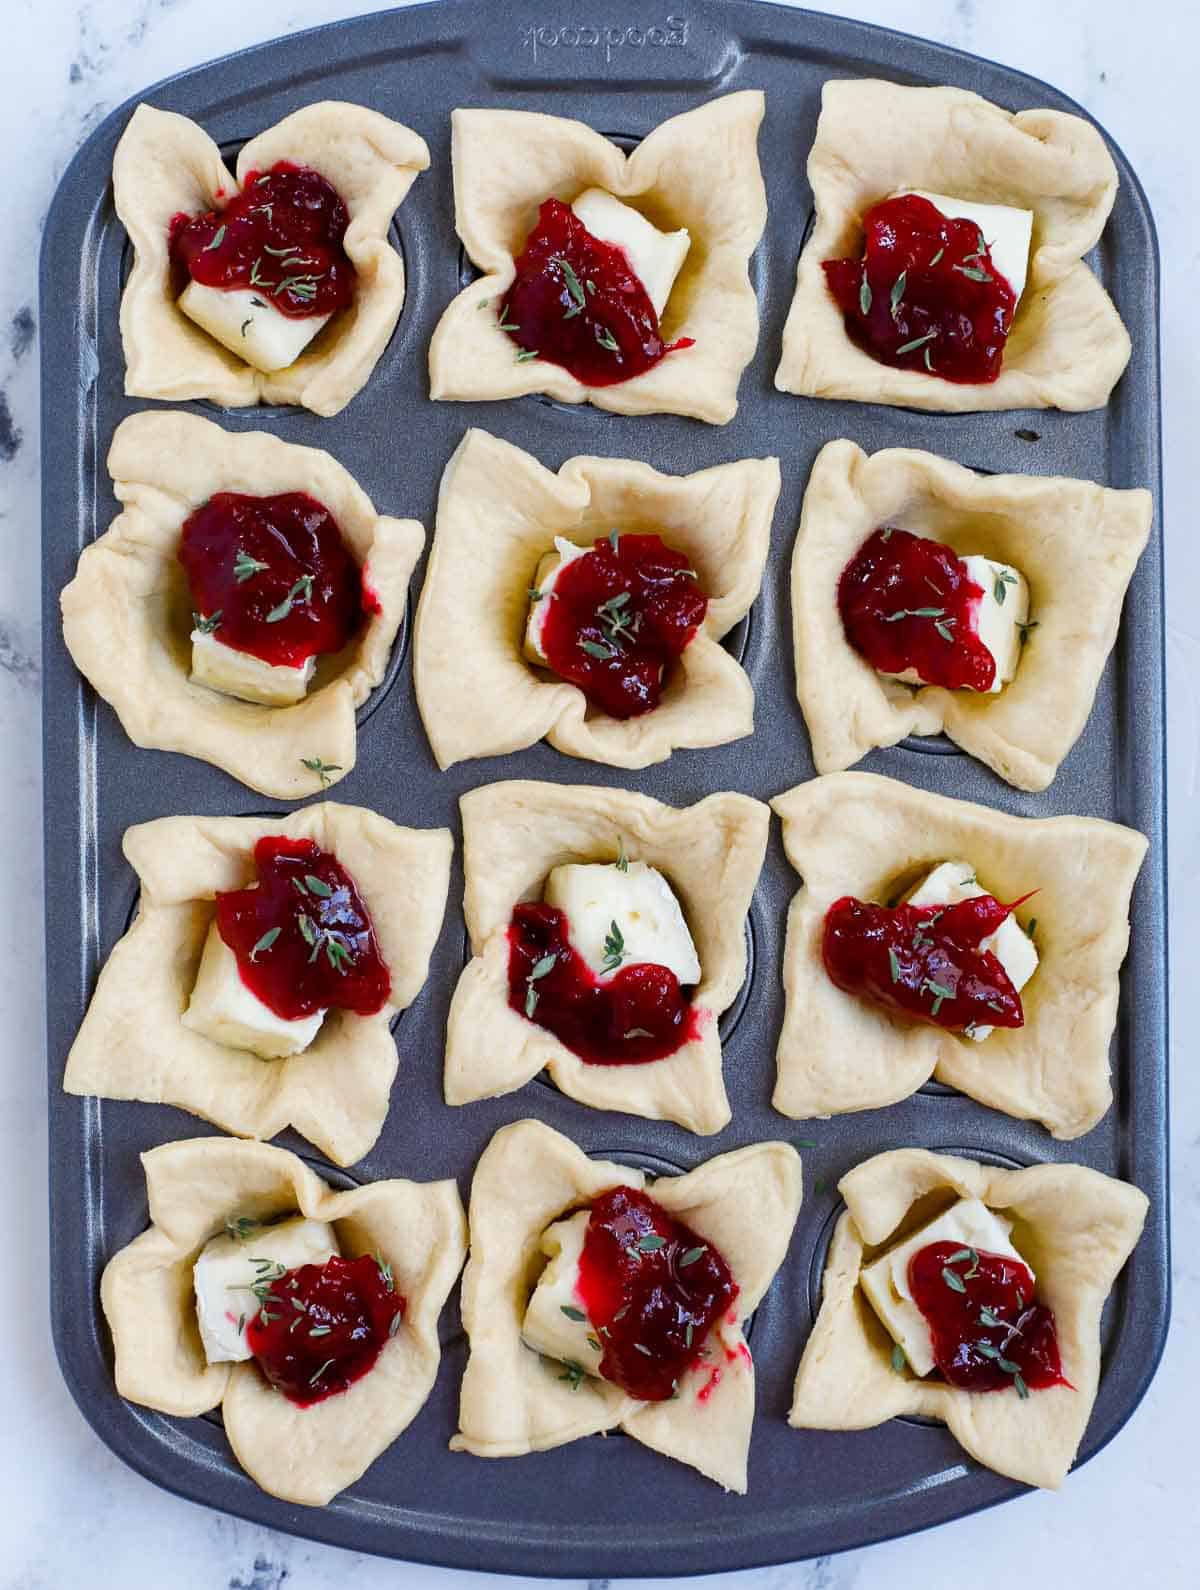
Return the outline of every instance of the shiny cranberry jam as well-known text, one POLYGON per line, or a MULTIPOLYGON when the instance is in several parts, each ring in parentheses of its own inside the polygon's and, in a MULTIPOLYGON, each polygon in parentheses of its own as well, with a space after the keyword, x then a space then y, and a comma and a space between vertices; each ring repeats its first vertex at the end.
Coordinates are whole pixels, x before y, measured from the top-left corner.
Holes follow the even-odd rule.
POLYGON ((698 1035, 699 1021, 687 994, 670 968, 647 962, 617 968, 612 975, 599 978, 569 941, 566 914, 539 901, 517 904, 509 928, 508 1005, 551 1033, 584 1062, 603 1065, 639 1064, 664 1058, 698 1035))
POLYGON ((613 718, 626 719, 652 711, 661 700, 667 670, 692 640, 705 617, 708 600, 686 558, 652 534, 617 534, 595 540, 591 551, 565 564, 550 594, 539 599, 546 605, 540 641, 550 669, 582 690, 592 705, 613 718))
POLYGON ((692 338, 665 345, 653 304, 623 250, 593 236, 567 205, 552 197, 542 203, 537 224, 515 262, 516 278, 500 302, 499 323, 522 351, 517 357, 539 358, 563 367, 583 385, 599 387, 620 383, 653 367, 668 353, 692 345, 692 338))
POLYGON ((336 520, 322 504, 302 492, 262 497, 224 492, 214 495, 183 522, 178 558, 188 577, 195 623, 225 644, 276 666, 300 666, 312 655, 340 652, 362 625, 365 610, 378 609, 378 599, 364 596, 363 574, 345 546, 336 520))
POLYGON ((1028 1267, 1010 1257, 940 1241, 918 1250, 910 1259, 908 1277, 911 1295, 930 1327, 935 1365, 949 1385, 981 1393, 1014 1387, 1022 1398, 1030 1391, 1071 1383, 1063 1376, 1053 1312, 1034 1301, 1034 1282, 1028 1267))
POLYGON ((379 948, 371 919, 351 877, 334 857, 312 841, 273 835, 259 839, 253 851, 258 883, 242 889, 216 895, 216 921, 221 938, 237 958, 240 977, 254 995, 283 1020, 296 1020, 328 1008, 341 1008, 366 1016, 381 1010, 391 991, 390 977, 379 948))
POLYGON ((243 188, 221 211, 174 215, 170 224, 170 255, 196 283, 223 290, 254 289, 269 306, 292 318, 327 316, 351 303, 357 275, 342 246, 349 220, 345 203, 327 180, 312 169, 280 161, 267 173, 248 172, 243 188))
POLYGON ((593 1200, 579 1270, 577 1291, 593 1329, 603 1346, 599 1373, 637 1399, 661 1402, 673 1396, 684 1372, 699 1359, 712 1326, 729 1311, 739 1292, 727 1263, 717 1249, 671 1215, 646 1192, 618 1186, 593 1200))
POLYGON ((885 199, 864 214, 865 256, 822 261, 829 289, 844 316, 849 336, 876 359, 894 367, 926 372, 956 383, 990 383, 997 379, 1017 300, 1010 284, 994 265, 986 239, 973 221, 947 218, 928 200, 911 194, 885 199))
POLYGON ((269 1272, 260 1277, 261 1307, 246 1325, 246 1339, 265 1378, 292 1402, 305 1408, 346 1389, 372 1369, 385 1343, 401 1327, 406 1301, 396 1291, 390 1266, 370 1254, 347 1260, 334 1254, 321 1265, 310 1264, 276 1274, 269 1272))
POLYGON ((843 570, 836 594, 847 641, 877 670, 893 675, 913 668, 925 684, 987 692, 994 685, 996 660, 976 632, 977 614, 985 592, 970 577, 965 563, 948 545, 903 530, 885 527, 873 531, 843 570))
POLYGON ((826 972, 838 988, 912 1020, 963 1033, 977 1026, 1017 1028, 1025 1024, 1021 1000, 997 956, 979 946, 994 933, 1013 910, 987 894, 946 906, 913 906, 905 903, 891 908, 845 896, 833 903, 825 915, 822 950, 826 972))

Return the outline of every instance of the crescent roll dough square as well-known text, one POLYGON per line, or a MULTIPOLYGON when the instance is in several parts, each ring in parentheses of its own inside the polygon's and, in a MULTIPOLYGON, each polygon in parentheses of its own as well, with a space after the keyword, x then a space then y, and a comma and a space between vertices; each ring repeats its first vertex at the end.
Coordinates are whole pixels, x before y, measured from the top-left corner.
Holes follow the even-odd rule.
POLYGON ((440 1362, 437 1320, 466 1255, 466 1221, 455 1183, 385 1180, 335 1193, 295 1155, 277 1147, 212 1137, 169 1143, 143 1153, 151 1226, 108 1261, 101 1282, 101 1302, 113 1338, 117 1391, 128 1400, 174 1416, 195 1416, 220 1406, 226 1434, 237 1460, 263 1490, 290 1502, 322 1506, 358 1478, 413 1420, 430 1394, 440 1362), (347 1389, 302 1409, 266 1383, 253 1360, 231 1364, 208 1364, 197 1325, 192 1269, 202 1247, 234 1217, 266 1220, 293 1213, 334 1225, 342 1255, 376 1254, 391 1266, 397 1291, 406 1301, 402 1323, 367 1374, 347 1389))
POLYGON ((473 957, 460 976, 449 1011, 445 1063, 445 1100, 460 1105, 518 1090, 545 1068, 561 1092, 591 1107, 674 1121, 703 1136, 722 1130, 731 1117, 723 1080, 718 1018, 731 1005, 746 976, 745 919, 765 854, 770 812, 764 804, 738 793, 714 793, 692 806, 677 810, 643 794, 606 788, 513 781, 478 788, 461 796, 465 882, 464 911, 473 957), (667 1058, 642 1064, 610 1066, 583 1062, 550 1032, 508 1006, 508 927, 517 902, 540 898, 547 874, 563 862, 615 862, 624 844, 627 856, 662 870, 682 906, 698 952, 702 977, 692 996, 701 1031, 667 1058))
POLYGON ((571 457, 555 475, 524 451, 483 431, 471 429, 451 458, 441 480, 435 536, 415 624, 414 675, 418 703, 435 757, 443 770, 459 760, 521 750, 543 738, 563 753, 633 770, 664 760, 676 749, 725 744, 753 732, 754 695, 750 680, 720 641, 746 615, 759 592, 781 478, 778 459, 738 460, 682 476, 668 476, 632 459, 571 457), (705 621, 674 665, 659 706, 641 716, 619 721, 593 708, 580 688, 530 664, 522 650, 531 587, 541 558, 560 535, 586 546, 613 530, 655 533, 688 556, 709 599, 705 621))
POLYGON ((1024 818, 916 789, 879 775, 850 772, 825 775, 775 798, 788 859, 804 881, 789 910, 783 968, 785 1014, 777 1052, 776 1110, 795 1118, 822 1117, 888 1105, 907 1097, 932 1077, 1009 1116, 1039 1120, 1058 1139, 1075 1139, 1095 1126, 1112 1104, 1108 1051, 1118 1007, 1119 973, 1128 946, 1130 898, 1148 843, 1142 834, 1109 821, 1080 817, 1024 818), (828 906, 845 894, 884 903, 949 858, 974 864, 980 886, 1005 902, 1037 890, 1025 913, 1035 917, 1039 965, 1023 993, 1024 1026, 996 1030, 982 1042, 897 1016, 837 988, 825 970, 820 946, 828 906))
POLYGON ((765 228, 767 207, 757 151, 757 134, 766 104, 761 90, 728 94, 658 125, 628 156, 609 139, 576 120, 525 111, 457 108, 451 116, 456 229, 471 260, 483 274, 452 301, 435 330, 428 357, 432 398, 475 401, 543 393, 565 403, 587 403, 622 414, 676 413, 723 425, 736 414, 738 382, 758 343, 758 312, 747 264, 765 228), (688 229, 692 244, 663 313, 662 332, 667 343, 692 336, 696 345, 669 353, 649 371, 614 385, 590 388, 554 363, 536 358, 517 363, 517 346, 500 327, 493 308, 515 279, 515 265, 544 200, 553 196, 568 204, 594 186, 639 209, 661 230, 688 229))
POLYGON ((471 1347, 460 1393, 460 1429, 450 1448, 489 1458, 519 1456, 556 1447, 590 1434, 620 1428, 645 1445, 695 1468, 727 1490, 746 1493, 748 1451, 754 1412, 754 1366, 741 1329, 761 1301, 785 1255, 801 1203, 801 1159, 786 1142, 764 1142, 718 1156, 683 1175, 652 1179, 627 1166, 590 1158, 574 1143, 542 1123, 526 1119, 497 1130, 477 1164, 470 1195, 470 1257, 463 1277, 462 1314, 471 1347), (607 1380, 586 1376, 573 1386, 553 1360, 544 1360, 520 1339, 524 1312, 545 1260, 538 1245, 546 1227, 614 1186, 647 1188, 657 1202, 721 1251, 738 1285, 734 1320, 721 1322, 722 1372, 710 1385, 711 1366, 702 1358, 679 1380, 677 1397, 665 1402, 642 1402, 607 1380))
POLYGON ((398 320, 406 294, 403 259, 386 239, 391 220, 418 174, 430 164, 426 143, 407 127, 366 107, 328 100, 303 107, 246 143, 237 158, 237 179, 225 167, 218 146, 198 125, 182 115, 139 104, 119 142, 112 164, 115 206, 136 253, 121 303, 120 322, 126 362, 126 394, 172 401, 207 398, 221 405, 298 404, 326 418, 339 412, 367 382, 398 320), (247 173, 267 171, 282 160, 314 169, 338 190, 351 219, 342 245, 357 274, 354 301, 320 332, 290 367, 269 374, 255 369, 205 333, 177 307, 168 231, 173 216, 222 209, 239 194, 247 173))
POLYGON ((425 541, 419 522, 380 516, 352 476, 325 451, 291 444, 262 432, 231 433, 193 414, 160 412, 135 414, 117 426, 107 460, 115 494, 125 507, 106 532, 82 552, 75 576, 62 593, 63 634, 74 662, 100 696, 113 707, 130 739, 140 747, 180 752, 210 762, 260 793, 287 800, 302 799, 339 780, 356 763, 356 710, 383 679, 407 602, 408 584, 425 541), (334 515, 347 548, 363 570, 378 604, 342 653, 321 658, 307 697, 290 707, 268 707, 235 699, 190 681, 192 602, 178 554, 182 525, 195 510, 222 491, 266 496, 301 491, 317 499, 334 515))
POLYGON ((799 1365, 789 1423, 798 1429, 861 1430, 906 1413, 943 1421, 966 1451, 980 1463, 1024 1483, 1057 1489, 1074 1461, 1096 1398, 1100 1368, 1100 1318, 1105 1299, 1141 1234, 1149 1200, 1135 1187, 1082 1166, 1042 1164, 1014 1172, 923 1149, 902 1149, 879 1154, 850 1171, 838 1185, 847 1208, 836 1226, 825 1267, 820 1310, 799 1365), (1036 1274, 1037 1299, 1054 1313, 1063 1373, 1071 1384, 1033 1391, 1023 1400, 1015 1388, 978 1394, 891 1368, 891 1339, 857 1283, 864 1265, 958 1197, 976 1198, 1014 1222, 1014 1240, 1036 1274))
POLYGON ((1098 242, 1114 203, 1119 177, 1100 131, 1081 117, 1037 108, 1012 115, 971 92, 951 87, 916 88, 875 80, 827 82, 807 170, 817 215, 812 233, 802 251, 775 386, 797 394, 952 412, 1047 408, 1086 410, 1103 406, 1130 358, 1131 342, 1116 308, 1082 257, 1098 242), (899 189, 917 189, 1034 212, 1028 276, 1009 334, 999 377, 992 383, 954 383, 920 371, 892 368, 861 349, 848 337, 841 312, 826 285, 822 261, 862 253, 862 214, 899 189))
POLYGON ((922 450, 888 449, 869 456, 850 440, 828 442, 817 457, 804 498, 791 575, 797 693, 809 731, 815 767, 822 773, 845 769, 875 747, 890 746, 908 735, 944 733, 1010 783, 1025 790, 1046 789, 1087 722, 1107 657, 1116 638, 1125 592, 1149 535, 1154 503, 1147 490, 1116 491, 1082 480, 1011 475, 983 476, 922 450), (963 555, 980 554, 1017 567, 1030 586, 1030 617, 1035 622, 1014 677, 997 695, 923 685, 917 691, 880 675, 846 638, 836 602, 839 577, 864 540, 882 525, 930 535, 963 555))
POLYGON ((141 884, 138 914, 105 963, 65 1067, 64 1088, 69 1093, 176 1105, 240 1136, 268 1139, 291 1125, 338 1165, 359 1161, 376 1142, 387 1112, 399 1058, 389 1028, 394 1016, 412 1003, 424 984, 445 908, 453 841, 448 829, 405 829, 366 809, 326 802, 277 818, 170 816, 126 829, 122 847, 141 884), (254 877, 253 848, 267 834, 310 839, 336 856, 352 878, 369 912, 392 983, 388 1003, 370 1017, 331 1008, 309 1048, 289 1058, 270 1060, 216 1043, 181 1024, 214 914, 214 896, 246 886, 254 877))

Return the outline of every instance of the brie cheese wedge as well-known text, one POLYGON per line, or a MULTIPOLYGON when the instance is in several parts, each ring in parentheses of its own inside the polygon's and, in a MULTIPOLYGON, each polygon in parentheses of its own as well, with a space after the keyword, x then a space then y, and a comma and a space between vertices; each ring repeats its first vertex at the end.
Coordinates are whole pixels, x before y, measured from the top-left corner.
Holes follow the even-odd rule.
MULTIPOLYGON (((995 665, 994 680, 987 693, 997 694, 1015 677, 1021 656, 1023 630, 1028 621, 1030 596, 1027 582, 1019 570, 1012 566, 975 554, 962 556, 969 577, 983 592, 982 601, 971 612, 971 630, 992 655, 995 665)), ((918 670, 910 667, 898 673, 883 675, 917 687, 925 684, 918 670)))
MULTIPOLYGON (((1034 943, 1011 912, 997 930, 981 942, 980 948, 995 954, 1018 993, 1027 984, 1037 968, 1039 959, 1034 943)), ((939 864, 907 898, 907 903, 916 906, 950 905, 989 893, 977 883, 973 867, 964 862, 951 861, 939 864)), ((995 1030, 992 1026, 977 1025, 966 1035, 981 1042, 995 1030)))
POLYGON ((963 219, 974 223, 980 230, 988 246, 993 264, 1009 284, 1018 303, 1026 284, 1034 215, 1032 211, 1004 205, 969 201, 946 195, 923 190, 911 189, 906 191, 928 200, 948 219, 963 219))
POLYGON ((183 1025, 219 1044, 252 1052, 264 1059, 278 1059, 300 1053, 310 1045, 318 1033, 326 1011, 315 1011, 311 1016, 290 1020, 279 1017, 253 993, 241 977, 236 956, 221 938, 215 919, 210 928, 190 1002, 180 1018, 183 1025))
POLYGON ((541 1251, 548 1259, 530 1298, 521 1328, 521 1335, 526 1344, 540 1354, 567 1363, 579 1364, 588 1374, 597 1374, 601 1355, 598 1336, 588 1321, 576 1291, 581 1258, 591 1213, 585 1209, 552 1224, 541 1236, 541 1251))
POLYGON ((326 315, 296 317, 286 316, 273 306, 260 289, 216 288, 191 280, 177 301, 179 309, 213 338, 247 363, 266 373, 282 370, 292 365, 332 316, 326 315))
POLYGON ((908 1278, 909 1263, 914 1254, 933 1243, 942 1241, 1006 1256, 1032 1268, 1010 1242, 1011 1223, 992 1212, 979 1199, 963 1198, 948 1211, 862 1268, 859 1279, 863 1292, 887 1330, 902 1349, 913 1373, 924 1378, 935 1368, 930 1329, 924 1315, 913 1300, 908 1278))
POLYGON ((563 569, 569 564, 592 550, 591 546, 579 546, 564 537, 555 536, 555 551, 544 554, 539 562, 532 587, 538 594, 531 597, 524 642, 524 655, 538 666, 548 666, 547 658, 541 644, 542 631, 554 596, 554 587, 563 569))
POLYGON ((623 251, 634 274, 639 278, 661 321, 672 288, 690 248, 690 235, 686 228, 668 233, 662 232, 638 211, 600 188, 590 188, 574 200, 570 208, 594 237, 623 251))
POLYGON ((340 1251, 332 1225, 298 1216, 278 1224, 252 1228, 244 1239, 227 1234, 217 1235, 204 1246, 192 1269, 199 1331, 208 1363, 245 1361, 253 1357, 245 1337, 245 1327, 262 1305, 253 1290, 254 1284, 278 1278, 284 1272, 309 1264, 321 1264, 340 1251))
POLYGON ((544 902, 561 910, 566 917, 570 942, 601 979, 635 963, 651 963, 668 967, 684 987, 700 982, 700 962, 679 902, 666 879, 657 869, 639 861, 628 861, 624 870, 615 864, 565 864, 550 871, 544 889, 544 902), (607 947, 613 940, 614 923, 622 940, 619 966, 614 966, 607 947))
POLYGON ((315 669, 316 657, 311 657, 298 667, 273 665, 255 656, 224 644, 215 633, 192 630, 192 682, 241 700, 264 705, 292 705, 304 698, 315 669))

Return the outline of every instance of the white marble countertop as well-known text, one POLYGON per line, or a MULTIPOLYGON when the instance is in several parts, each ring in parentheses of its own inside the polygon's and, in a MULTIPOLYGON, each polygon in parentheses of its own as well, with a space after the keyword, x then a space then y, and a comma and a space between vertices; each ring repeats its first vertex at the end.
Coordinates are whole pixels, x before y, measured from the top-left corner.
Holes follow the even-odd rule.
MULTIPOLYGON (((484 1578, 354 1556, 265 1530, 168 1496, 124 1467, 98 1440, 73 1404, 54 1360, 44 1302, 48 1252, 40 914, 19 909, 40 895, 37 240, 53 188, 77 145, 110 109, 160 78, 248 44, 369 9, 361 0, 280 0, 251 7, 242 0, 6 0, 0 130, 7 221, 0 231, 0 735, 10 751, 0 799, 8 908, 0 919, 0 1018, 10 1038, 0 1084, 0 1243, 8 1258, 6 1347, 0 1357, 5 1439, 0 1445, 0 1493, 8 1498, 0 1541, 0 1590, 71 1590, 103 1576, 131 1590, 319 1590, 438 1586, 484 1578)), ((1195 903, 1200 849, 1197 809, 1200 542, 1190 516, 1200 512, 1193 427, 1200 419, 1194 364, 1200 341, 1200 297, 1195 286, 1200 240, 1190 133, 1200 13, 1178 0, 1004 0, 843 0, 824 8, 927 36, 1032 72, 1072 94, 1107 126, 1141 176, 1156 215, 1163 253, 1168 621, 1175 968, 1186 970, 1200 923, 1195 903)), ((727 1576, 729 1590, 963 1585, 978 1590, 1086 1584, 1096 1590, 1150 1583, 1168 1590, 1194 1583, 1200 1389, 1190 1336, 1200 1314, 1200 1077, 1185 1050, 1173 1093, 1175 1302, 1172 1333, 1158 1377, 1124 1432, 1055 1495, 1036 1494, 926 1534, 817 1562, 727 1576)))

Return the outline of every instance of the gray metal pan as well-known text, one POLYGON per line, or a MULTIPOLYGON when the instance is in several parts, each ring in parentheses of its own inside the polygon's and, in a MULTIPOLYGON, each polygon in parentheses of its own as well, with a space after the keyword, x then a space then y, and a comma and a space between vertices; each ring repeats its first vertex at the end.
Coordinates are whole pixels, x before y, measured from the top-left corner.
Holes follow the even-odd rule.
MULTIPOLYGON (((790 663, 787 567, 806 473, 824 441, 846 435, 866 447, 920 445, 982 470, 1083 475, 1117 487, 1159 486, 1158 271, 1154 227, 1138 180, 1115 148, 1122 187, 1094 264, 1133 333, 1134 361, 1103 412, 940 416, 776 394, 771 381, 811 198, 804 169, 825 78, 876 75, 909 84, 958 83, 1006 107, 1080 108, 1047 85, 990 63, 882 30, 743 0, 692 0, 683 17, 599 0, 585 26, 532 0, 445 0, 295 35, 171 79, 143 97, 196 118, 228 151, 297 106, 327 95, 366 103, 417 128, 434 156, 397 217, 410 285, 400 324, 365 391, 331 421, 286 408, 205 413, 236 431, 255 427, 332 451, 384 509, 432 523, 439 472, 468 424, 481 424, 555 467, 575 452, 633 456, 677 473, 741 456, 780 455, 784 480, 763 593, 733 643, 756 685, 755 740, 674 758, 638 776, 564 759, 546 747, 436 773, 415 708, 406 635, 391 680, 364 709, 358 766, 336 793, 407 823, 457 825, 459 793, 510 775, 636 787, 680 805, 723 787, 765 798, 813 774, 790 663), (735 422, 718 430, 669 416, 629 420, 529 399, 486 406, 429 403, 425 357, 432 326, 468 271, 454 233, 448 114, 455 105, 506 105, 578 117, 629 146, 665 118, 722 91, 761 86, 769 107, 760 145, 771 216, 752 269, 763 323, 735 422)), ((753 1323, 759 1402, 747 1498, 724 1496, 694 1473, 621 1438, 585 1440, 548 1454, 491 1463, 447 1452, 466 1347, 454 1302, 444 1316, 442 1373, 421 1417, 357 1485, 324 1510, 305 1511, 263 1495, 231 1460, 218 1419, 172 1420, 119 1400, 96 1289, 103 1262, 147 1222, 139 1151, 208 1128, 172 1108, 69 1098, 60 1091, 63 1061, 105 956, 130 919, 135 882, 118 849, 126 825, 175 812, 250 814, 268 804, 216 770, 179 756, 135 750, 75 672, 62 646, 57 600, 79 554, 117 511, 103 464, 114 425, 141 405, 124 398, 117 309, 127 247, 108 185, 113 149, 132 107, 122 107, 94 132, 67 171, 50 212, 42 256, 44 452, 46 871, 53 1326, 63 1372, 84 1413, 111 1448, 152 1480, 190 1498, 276 1527, 356 1549, 466 1568, 577 1576, 708 1572, 822 1554, 932 1525, 1013 1496, 1021 1488, 971 1463, 941 1427, 904 1420, 858 1434, 796 1433, 784 1425, 792 1375, 811 1321, 841 1173, 877 1150, 906 1143, 954 1149, 1007 1164, 1076 1159, 1139 1184, 1152 1198, 1151 1222, 1104 1315, 1104 1375, 1082 1458, 1111 1440, 1145 1391, 1164 1343, 1168 1303, 1161 529, 1157 530, 1130 589, 1120 636, 1085 734, 1045 795, 1020 794, 941 742, 874 753, 864 765, 924 787, 1026 814, 1083 813, 1121 820, 1149 834, 1153 848, 1138 885, 1113 1060, 1118 1102, 1098 1129, 1071 1145, 932 1086, 898 1106, 798 1128, 770 1110, 784 912, 795 883, 775 834, 750 919, 754 958, 746 996, 725 1021, 725 1069, 735 1117, 718 1139, 701 1141, 675 1127, 582 1109, 538 1081, 504 1099, 450 1111, 440 1097, 445 1012, 463 957, 460 869, 427 987, 395 1029, 402 1065, 384 1134, 354 1176, 458 1176, 465 1193, 477 1155, 498 1125, 534 1113, 597 1153, 673 1170, 755 1139, 804 1136, 809 1189, 788 1259, 753 1323)))

